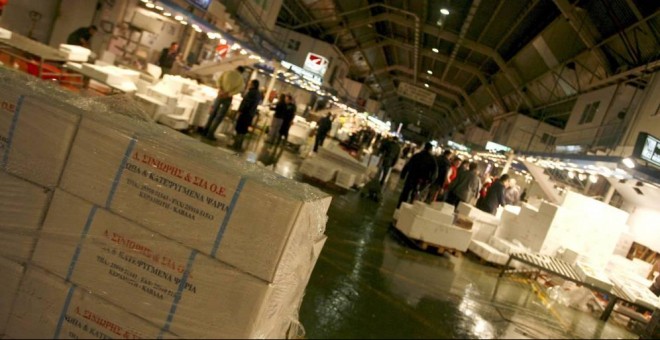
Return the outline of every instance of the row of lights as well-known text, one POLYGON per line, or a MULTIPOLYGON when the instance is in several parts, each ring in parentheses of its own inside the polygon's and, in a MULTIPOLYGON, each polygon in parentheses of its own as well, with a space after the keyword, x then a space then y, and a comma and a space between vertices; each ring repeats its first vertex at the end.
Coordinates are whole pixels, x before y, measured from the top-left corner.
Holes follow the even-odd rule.
MULTIPOLYGON (((161 6, 157 5, 150 0, 141 0, 147 8, 156 10, 161 11, 163 16, 168 17, 174 16, 174 20, 185 26, 189 24, 188 23, 183 15, 179 14, 174 14, 167 11, 161 6)), ((210 31, 206 33, 207 37, 212 40, 219 40, 219 44, 225 45, 229 42, 219 33, 210 31)), ((235 42, 230 49, 235 51, 240 49, 240 55, 246 55, 250 53, 246 50, 241 48, 241 45, 235 42)), ((265 62, 265 59, 259 56, 252 54, 249 58, 257 60, 262 63, 265 62)), ((200 26, 196 24, 192 24, 191 26, 196 32, 200 33, 204 32, 203 31, 200 26)))

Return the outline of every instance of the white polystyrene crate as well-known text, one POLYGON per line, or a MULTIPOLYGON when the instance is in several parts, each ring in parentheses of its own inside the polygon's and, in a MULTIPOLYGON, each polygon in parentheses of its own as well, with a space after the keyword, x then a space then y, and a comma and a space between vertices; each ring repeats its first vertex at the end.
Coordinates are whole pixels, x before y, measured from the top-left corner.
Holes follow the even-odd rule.
POLYGON ((447 224, 435 224, 430 224, 422 230, 421 240, 437 245, 461 251, 466 251, 470 243, 472 236, 472 232, 473 231, 447 224))
POLYGON ((438 210, 447 215, 453 215, 454 213, 455 207, 452 205, 445 202, 434 202, 432 203, 431 204, 431 208, 437 210, 438 210))
POLYGON ((482 259, 488 262, 503 265, 508 261, 509 255, 502 252, 498 250, 486 243, 479 241, 473 239, 470 243, 469 250, 478 255, 482 259))
POLYGON ((431 208, 429 205, 421 201, 415 201, 413 204, 415 208, 417 215, 434 221, 439 223, 446 224, 453 224, 454 215, 445 213, 443 211, 431 208))

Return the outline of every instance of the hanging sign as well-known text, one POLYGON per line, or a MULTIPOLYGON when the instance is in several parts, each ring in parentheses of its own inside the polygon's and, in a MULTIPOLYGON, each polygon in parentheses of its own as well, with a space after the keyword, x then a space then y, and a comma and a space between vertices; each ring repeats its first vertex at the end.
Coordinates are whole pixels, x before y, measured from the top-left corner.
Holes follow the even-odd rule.
POLYGON ((398 87, 398 94, 402 96, 429 106, 432 106, 435 100, 436 95, 431 91, 426 90, 422 88, 406 83, 401 82, 398 87))
POLYGON ((307 56, 303 66, 304 69, 323 77, 327 69, 329 63, 328 59, 320 55, 309 52, 307 56))

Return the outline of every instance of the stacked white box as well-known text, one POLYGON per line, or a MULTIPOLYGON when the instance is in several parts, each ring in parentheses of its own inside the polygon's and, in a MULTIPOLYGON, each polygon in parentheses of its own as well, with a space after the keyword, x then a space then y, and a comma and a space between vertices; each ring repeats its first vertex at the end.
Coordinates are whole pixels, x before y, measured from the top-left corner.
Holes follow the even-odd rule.
POLYGON ((577 262, 574 267, 579 278, 583 282, 608 291, 612 289, 613 283, 609 279, 606 273, 602 270, 601 270, 586 262, 577 262))
MULTIPOLYGON (((272 179, 266 178, 263 172, 245 175, 246 169, 233 169, 226 164, 230 160, 192 154, 186 149, 168 148, 159 138, 152 138, 148 135, 135 136, 118 125, 110 129, 101 122, 84 119, 81 123, 61 183, 61 188, 167 236, 266 280, 271 282, 276 273, 277 264, 291 234, 297 232, 314 234, 310 239, 317 240, 323 232, 320 224, 326 222, 311 219, 324 217, 331 200, 330 196, 295 191, 301 184, 290 183, 274 175, 272 179), (307 217, 314 213, 320 217, 307 217)), ((121 117, 112 117, 116 123, 121 117)))
MULTIPOLYGON (((98 188, 108 190, 105 202, 96 202, 99 216, 115 216, 100 206, 116 209, 119 214, 134 213, 135 222, 113 223, 108 229, 125 227, 129 224, 141 232, 129 236, 137 243, 158 239, 158 246, 164 247, 161 265, 175 264, 173 277, 185 270, 186 262, 168 252, 179 254, 184 247, 179 242, 190 244, 200 240, 198 228, 205 229, 207 220, 217 221, 215 238, 206 238, 205 251, 216 250, 216 256, 240 269, 235 268, 199 254, 197 263, 212 262, 236 272, 256 284, 246 284, 273 298, 250 304, 260 297, 256 294, 243 302, 220 307, 210 302, 183 297, 180 302, 190 309, 205 310, 208 315, 232 313, 241 320, 214 326, 233 327, 237 331, 230 337, 246 337, 248 332, 253 337, 282 337, 289 323, 297 317, 297 305, 314 263, 325 240, 323 235, 330 198, 316 190, 263 171, 257 167, 243 164, 170 130, 108 112, 106 106, 86 99, 74 98, 39 86, 27 90, 45 96, 52 102, 11 99, 12 91, 0 91, 4 111, 0 117, 0 128, 5 120, 11 123, 6 137, 0 129, 2 165, 4 170, 22 177, 26 166, 17 166, 21 161, 29 165, 28 180, 50 188, 57 186, 60 181, 62 167, 52 160, 67 161, 67 168, 71 168, 67 184, 68 189, 89 185, 77 190, 95 197, 91 192, 98 188), (153 159, 121 157, 117 169, 109 172, 102 163, 116 161, 114 140, 96 140, 97 145, 81 145, 91 140, 78 141, 77 159, 72 166, 69 151, 73 137, 80 124, 83 134, 121 136, 135 146, 136 152, 155 151, 153 155, 173 157, 191 167, 182 184, 174 170, 153 159), (126 180, 133 161, 144 168, 139 174, 144 182, 126 180), (86 110, 80 123, 80 114, 58 101, 74 104, 86 110), (162 216, 161 224, 154 222, 149 230, 136 224, 154 220, 154 216, 162 216), (235 180, 235 188, 221 187, 217 182, 227 178, 235 180), (176 229, 178 240, 174 241, 159 235, 176 229), (33 111, 39 111, 40 116, 28 123, 23 122, 24 117, 31 117, 33 111), (41 160, 27 162, 23 159, 48 154, 41 160), (42 129, 53 129, 53 133, 46 133, 35 126, 38 122, 42 129), (88 183, 76 184, 76 178, 88 179, 88 183), (172 210, 162 211, 164 201, 172 210), (120 203, 122 195, 129 196, 125 202, 120 203), (35 140, 46 146, 35 146, 35 140), (174 214, 180 215, 180 219, 172 218, 174 214), (262 326, 252 322, 258 319, 262 326), (11 100, 18 103, 12 107, 11 100), (29 135, 32 143, 26 142, 29 135)), ((80 258, 75 269, 86 261, 93 262, 86 256, 102 249, 103 238, 91 239, 86 242, 81 241, 74 252, 80 258)), ((56 244, 63 247, 72 247, 71 232, 44 233, 38 247, 56 244)), ((167 298, 173 289, 163 290, 165 283, 156 288, 151 281, 153 290, 146 289, 134 294, 131 303, 150 303, 138 298, 142 294, 167 298)), ((212 276, 216 284, 228 287, 214 269, 209 273, 196 275, 200 287, 209 286, 212 276)), ((59 253, 36 250, 41 263, 59 265, 59 253)), ((93 280, 97 272, 105 269, 97 263, 71 276, 93 280)), ((198 328, 193 333, 200 336, 209 329, 194 319, 177 320, 178 325, 198 328)), ((171 304, 163 311, 143 310, 149 317, 169 315, 171 304)), ((61 204, 47 214, 76 209, 75 204, 61 204)), ((115 291, 112 297, 128 300, 130 286, 123 292, 115 291)), ((81 218, 75 215, 61 216, 62 224, 72 228, 70 218, 81 218)), ((115 267, 115 275, 130 279, 134 277, 115 267)), ((122 249, 138 257, 145 249, 122 249)), ((108 287, 101 285, 87 288, 94 291, 108 287)), ((60 266, 60 276, 68 277, 68 268, 63 275, 60 266)), ((190 289, 190 285, 181 285, 183 290, 190 289)), ((0 82, 7 84, 7 78, 2 77, 0 82)), ((126 261, 127 256, 115 260, 126 261)))
POLYGON ((31 255, 42 220, 47 210, 50 199, 51 190, 42 187, 23 180, 15 176, 0 171, 0 255, 21 262, 27 261, 31 255))
POLYGON ((0 286, 0 336, 6 333, 6 328, 14 302, 18 288, 24 273, 24 267, 23 265, 2 257, 0 257, 0 273, 2 273, 2 283, 0 286))
POLYGON ((452 224, 454 219, 453 214, 448 214, 440 210, 435 209, 425 203, 421 201, 414 201, 413 205, 417 215, 418 216, 425 218, 440 224, 452 224))
POLYGON ((498 237, 494 236, 489 240, 489 244, 499 251, 506 254, 518 253, 523 252, 527 252, 527 249, 519 246, 505 239, 502 239, 498 237))
POLYGON ((435 202, 431 203, 431 208, 436 210, 440 210, 443 213, 447 215, 453 215, 454 213, 455 207, 452 205, 445 202, 435 202))
MULTIPOLYGON (((32 260, 34 264, 78 285, 93 293, 141 316, 149 322, 169 329, 174 333, 186 337, 207 337, 212 334, 224 337, 239 338, 258 337, 264 332, 278 326, 284 316, 288 316, 288 308, 302 288, 305 281, 313 264, 314 244, 307 246, 307 251, 293 250, 282 256, 286 259, 287 273, 275 283, 263 281, 141 227, 134 223, 64 192, 57 190, 54 197, 32 260), (176 305, 176 318, 168 317, 172 304, 176 305), (192 327, 191 322, 198 326, 205 327, 192 327)), ((294 236, 296 246, 302 245, 307 238, 294 236)))
POLYGON ((487 243, 490 238, 494 236, 498 226, 485 222, 478 220, 473 222, 472 232, 473 230, 473 239, 485 243, 487 243))
POLYGON ((350 188, 355 184, 356 179, 356 175, 353 173, 342 170, 338 170, 335 184, 343 188, 349 189, 350 188))
POLYGON ((20 92, 3 86, 0 90, 0 169, 16 175, 22 178, 46 187, 54 187, 58 182, 72 142, 80 116, 68 108, 27 96, 23 96, 20 92))
POLYGON ((415 209, 412 205, 402 205, 399 210, 399 215, 396 224, 397 229, 404 233, 407 237, 414 239, 420 239, 422 235, 422 231, 427 227, 436 223, 423 217, 417 217, 415 209))
POLYGON ((488 244, 483 242, 479 241, 473 239, 470 244, 468 249, 477 255, 482 259, 488 262, 503 265, 508 261, 509 255, 500 251, 488 244))
MULTIPOLYGON (((472 236, 472 231, 449 224, 440 224, 434 223, 432 224, 428 224, 423 228, 419 239, 426 242, 464 252, 468 249, 472 236)), ((418 216, 417 219, 424 219, 418 216)))
POLYGON ((117 338, 132 339, 149 338, 154 339, 160 336, 167 339, 173 339, 177 337, 168 332, 162 332, 161 328, 142 319, 80 288, 74 286, 55 276, 35 267, 29 267, 16 297, 16 302, 5 335, 10 338, 40 339, 51 338, 93 338, 106 339, 117 338))
POLYGON ((500 225, 500 219, 493 215, 483 211, 471 205, 467 204, 463 202, 460 202, 456 210, 456 214, 464 215, 469 217, 476 221, 478 220, 494 225, 500 225))

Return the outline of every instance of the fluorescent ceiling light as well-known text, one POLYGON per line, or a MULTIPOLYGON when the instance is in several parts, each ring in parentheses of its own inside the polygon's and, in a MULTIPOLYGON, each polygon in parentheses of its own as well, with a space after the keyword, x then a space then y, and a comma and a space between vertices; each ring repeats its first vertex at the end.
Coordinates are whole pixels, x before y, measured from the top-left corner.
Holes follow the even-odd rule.
POLYGON ((428 88, 429 86, 429 84, 425 83, 424 86, 428 88))
POLYGON ((432 48, 432 51, 435 53, 439 53, 439 50, 436 48, 432 48))
POLYGON ((176 15, 175 17, 175 21, 176 20, 180 21, 183 20, 183 16, 179 15, 176 15))
POLYGON ((593 183, 597 183, 598 181, 598 176, 594 174, 593 174, 589 176, 589 180, 593 183))
POLYGON ((431 75, 434 73, 430 70, 427 70, 427 72, 430 76, 431 75))
POLYGON ((631 169, 635 167, 635 165, 634 161, 630 158, 624 158, 622 161, 622 162, 626 167, 631 168, 631 169))
POLYGON ((148 8, 153 8, 156 6, 152 3, 147 3, 146 6, 148 8))
POLYGON ((161 6, 155 6, 156 9, 161 11, 165 9, 161 6))
POLYGON ((442 8, 441 10, 440 8, 440 13, 444 15, 448 15, 450 13, 448 9, 444 8, 442 8))
POLYGON ((168 12, 164 12, 163 15, 167 17, 170 17, 172 14, 168 12))
POLYGON ((183 25, 187 25, 189 23, 187 21, 183 21, 183 20, 179 22, 183 25))
POLYGON ((575 172, 573 171, 569 171, 567 175, 569 179, 571 179, 575 178, 575 172))

